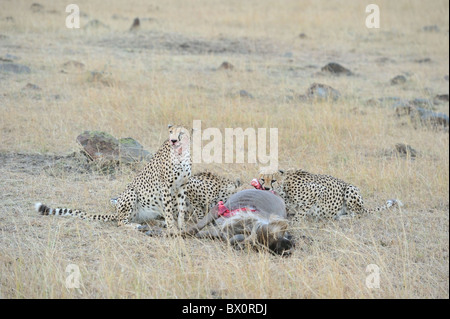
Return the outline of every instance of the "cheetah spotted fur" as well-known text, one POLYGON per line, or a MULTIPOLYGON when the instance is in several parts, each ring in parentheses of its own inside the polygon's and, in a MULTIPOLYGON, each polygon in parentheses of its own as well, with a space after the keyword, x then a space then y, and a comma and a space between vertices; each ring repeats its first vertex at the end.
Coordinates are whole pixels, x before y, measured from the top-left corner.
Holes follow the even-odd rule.
POLYGON ((335 219, 339 219, 346 214, 353 217, 360 217, 366 214, 379 212, 395 205, 402 206, 401 202, 397 200, 388 200, 385 205, 374 208, 369 208, 365 207, 360 191, 357 187, 332 176, 326 175, 313 174, 300 169, 287 171, 280 170, 272 174, 262 173, 259 177, 259 181, 262 187, 266 190, 272 190, 279 194, 285 201, 289 214, 293 216, 292 221, 297 222, 303 217, 310 215, 318 218, 335 219))
POLYGON ((239 179, 232 181, 228 179, 209 172, 202 172, 193 175, 189 178, 189 182, 187 188, 187 193, 190 204, 190 216, 195 220, 202 219, 207 212, 220 201, 226 202, 230 196, 235 193, 240 185, 239 179))

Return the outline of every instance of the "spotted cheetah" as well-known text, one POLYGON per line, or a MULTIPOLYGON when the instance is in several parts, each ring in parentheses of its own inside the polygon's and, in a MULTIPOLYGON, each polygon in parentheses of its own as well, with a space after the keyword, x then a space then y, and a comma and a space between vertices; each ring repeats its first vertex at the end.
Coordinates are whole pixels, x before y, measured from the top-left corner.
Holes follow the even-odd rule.
POLYGON ((67 215, 89 220, 112 221, 117 221, 119 227, 124 225, 138 228, 141 222, 160 217, 164 218, 167 228, 172 231, 176 229, 174 218, 177 214, 178 229, 183 229, 185 215, 187 211, 187 184, 191 175, 190 138, 190 134, 188 130, 181 126, 168 125, 169 139, 165 141, 143 169, 126 188, 126 189, 118 198, 113 200, 116 212, 112 214, 92 214, 77 210, 58 208, 54 209, 40 203, 36 203, 36 210, 43 215, 67 215))
POLYGON ((374 208, 366 208, 359 190, 357 187, 334 177, 326 175, 313 174, 300 169, 287 171, 280 170, 272 174, 261 173, 259 177, 259 181, 263 189, 267 190, 271 190, 279 194, 285 201, 290 215, 294 215, 292 221, 297 222, 302 217, 309 215, 320 218, 335 219, 339 219, 346 214, 353 217, 359 217, 365 214, 379 212, 395 205, 402 206, 401 202, 397 200, 388 200, 385 205, 374 208))
POLYGON ((202 219, 207 212, 220 201, 225 202, 231 195, 235 193, 240 185, 240 180, 232 181, 228 179, 209 172, 201 172, 190 176, 187 188, 187 193, 190 204, 190 213, 194 220, 202 219))

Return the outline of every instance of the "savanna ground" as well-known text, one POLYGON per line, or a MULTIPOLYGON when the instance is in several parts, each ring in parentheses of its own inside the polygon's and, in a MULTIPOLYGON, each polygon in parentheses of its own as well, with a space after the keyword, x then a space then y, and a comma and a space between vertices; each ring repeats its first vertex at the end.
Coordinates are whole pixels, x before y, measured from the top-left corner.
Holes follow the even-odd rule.
MULTIPOLYGON (((408 298, 449 298, 449 131, 431 129, 413 124, 408 117, 397 117, 389 99, 375 105, 365 102, 372 98, 398 97, 404 99, 431 98, 438 94, 448 94, 449 44, 449 6, 447 1, 376 1, 380 8, 380 29, 365 28, 365 1, 163 1, 77 1, 81 11, 81 29, 66 29, 65 1, 40 1, 41 7, 32 5, 33 1, 0 1, 0 58, 30 67, 30 73, 0 72, 0 298, 408 298), (197 118, 206 127, 279 128, 279 168, 302 168, 311 172, 332 175, 359 186, 367 204, 373 206, 392 198, 400 198, 405 206, 358 220, 322 221, 306 220, 292 230, 298 241, 292 257, 283 258, 252 251, 237 251, 219 242, 193 239, 154 238, 111 224, 41 216, 34 211, 35 201, 98 212, 110 212, 109 198, 120 193, 136 172, 124 166, 112 174, 93 170, 86 173, 71 164, 59 165, 61 157, 78 151, 75 136, 86 130, 102 130, 118 137, 132 136, 152 152, 165 140, 167 123, 191 124, 197 118), (327 84, 342 92, 337 102, 309 102, 290 98, 303 93, 314 82, 327 84), (338 62, 353 71, 353 76, 335 76, 317 73, 328 62, 338 62), (81 272, 80 290, 66 288, 67 265, 76 264, 81 272), (376 264, 380 270, 380 288, 366 287, 367 265, 376 264), (414 159, 392 154, 395 143, 407 143, 419 152, 414 159), (391 86, 390 79, 399 74, 406 76, 407 83, 391 86), (141 19, 141 29, 135 32, 128 31, 135 16, 141 19), (231 71, 218 69, 224 60, 235 66, 231 71), (79 68, 62 65, 71 59, 84 64, 79 68), (242 89, 252 96, 239 95, 242 89), (313 241, 301 240, 303 234, 313 241), (88 23, 96 19, 103 24, 88 23), (94 77, 91 72, 103 72, 94 77)), ((258 174, 257 164, 195 164, 194 173, 205 169, 248 182, 258 174)), ((432 105, 438 112, 449 113, 448 102, 432 105)))

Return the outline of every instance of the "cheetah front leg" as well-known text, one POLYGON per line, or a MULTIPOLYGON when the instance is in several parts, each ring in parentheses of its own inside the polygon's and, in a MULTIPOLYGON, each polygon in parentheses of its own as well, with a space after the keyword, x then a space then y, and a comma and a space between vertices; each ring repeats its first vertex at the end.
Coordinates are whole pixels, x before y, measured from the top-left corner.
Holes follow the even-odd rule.
POLYGON ((136 211, 137 195, 133 188, 129 188, 115 201, 115 205, 117 214, 118 226, 125 226, 130 227, 136 229, 142 225, 135 223, 130 222, 134 219, 136 211))
POLYGON ((180 188, 177 193, 176 199, 177 201, 178 215, 177 219, 178 225, 178 229, 182 231, 183 230, 185 229, 185 219, 186 213, 188 213, 187 201, 186 188, 187 190, 186 184, 185 184, 180 187, 180 188))
POLYGON ((176 230, 173 214, 173 198, 171 193, 169 183, 164 183, 161 192, 164 205, 163 211, 164 217, 165 223, 166 221, 166 226, 169 232, 172 233, 176 230))

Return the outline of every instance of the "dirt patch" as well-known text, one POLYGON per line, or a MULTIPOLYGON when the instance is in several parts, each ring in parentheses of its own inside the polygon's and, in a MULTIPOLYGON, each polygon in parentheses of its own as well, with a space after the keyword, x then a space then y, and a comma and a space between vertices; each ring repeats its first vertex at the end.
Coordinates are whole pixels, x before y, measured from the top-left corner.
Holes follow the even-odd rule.
POLYGON ((0 152, 0 167, 6 168, 10 171, 24 173, 31 175, 40 175, 43 171, 50 176, 58 176, 70 174, 88 174, 95 173, 105 175, 112 175, 125 168, 133 171, 137 171, 141 169, 144 163, 129 164, 119 163, 108 161, 90 161, 85 155, 80 152, 76 152, 66 155, 29 154, 21 153, 6 153, 0 152))
POLYGON ((280 51, 276 44, 267 40, 246 38, 248 37, 232 38, 220 37, 216 39, 209 39, 188 37, 180 34, 172 33, 155 32, 135 34, 125 34, 110 36, 88 44, 96 46, 138 50, 143 49, 153 50, 159 52, 165 52, 169 51, 180 55, 187 54, 195 55, 212 54, 249 54, 264 55, 275 54, 280 51))

